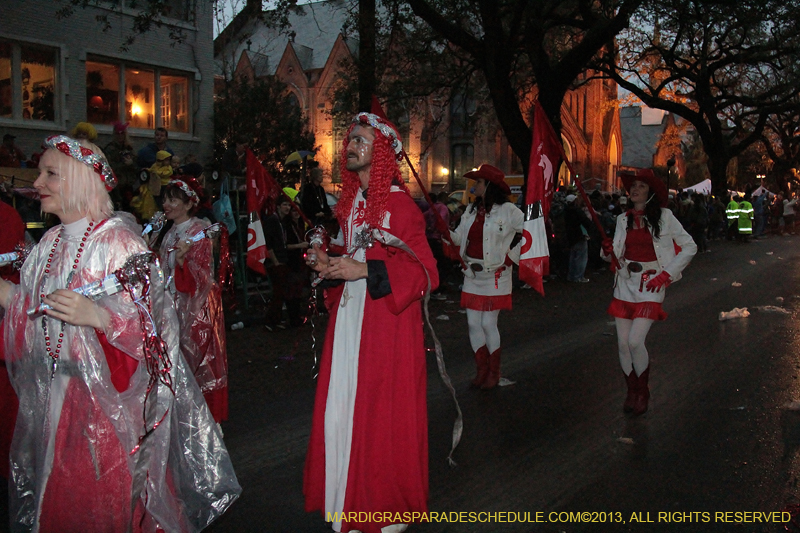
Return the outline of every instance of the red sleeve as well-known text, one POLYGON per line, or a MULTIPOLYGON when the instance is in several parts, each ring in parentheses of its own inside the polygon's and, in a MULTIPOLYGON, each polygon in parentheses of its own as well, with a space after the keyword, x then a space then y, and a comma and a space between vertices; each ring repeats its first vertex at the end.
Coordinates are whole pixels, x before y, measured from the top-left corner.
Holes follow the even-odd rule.
MULTIPOLYGON (((11 206, 0 200, 0 224, 4 230, 0 234, 0 253, 7 253, 12 252, 15 246, 24 239, 25 226, 18 212, 11 206)), ((0 275, 5 279, 14 283, 19 284, 19 272, 10 265, 0 268, 0 275)))
POLYGON ((194 296, 197 288, 196 282, 189 269, 188 262, 188 256, 181 267, 176 261, 174 278, 176 291, 189 294, 190 296, 194 296))
POLYGON ((425 220, 420 210, 408 195, 400 193, 391 193, 389 205, 390 215, 390 233, 399 238, 415 253, 416 259, 404 251, 393 247, 375 246, 368 251, 367 258, 384 260, 391 287, 391 293, 385 297, 392 313, 399 314, 414 302, 422 298, 430 276, 431 290, 437 289, 439 282, 436 263, 425 236, 425 220))
POLYGON ((107 363, 109 367, 112 382, 117 391, 121 393, 127 390, 131 377, 138 367, 138 361, 110 344, 103 332, 95 330, 99 341, 106 357, 107 363))

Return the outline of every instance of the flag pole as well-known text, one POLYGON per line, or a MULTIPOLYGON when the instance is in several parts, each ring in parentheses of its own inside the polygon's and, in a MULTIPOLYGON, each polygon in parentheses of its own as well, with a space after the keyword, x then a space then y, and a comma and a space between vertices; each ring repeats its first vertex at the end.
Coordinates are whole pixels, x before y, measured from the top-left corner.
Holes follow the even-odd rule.
MULTIPOLYGON (((606 238, 605 230, 585 191, 581 181, 576 175, 575 183, 584 202, 590 212, 593 221, 603 237, 606 238)), ((616 270, 621 269, 621 265, 618 259, 612 250, 610 254, 612 262, 616 270)), ((572 170, 569 164, 568 167, 572 173, 572 170)))

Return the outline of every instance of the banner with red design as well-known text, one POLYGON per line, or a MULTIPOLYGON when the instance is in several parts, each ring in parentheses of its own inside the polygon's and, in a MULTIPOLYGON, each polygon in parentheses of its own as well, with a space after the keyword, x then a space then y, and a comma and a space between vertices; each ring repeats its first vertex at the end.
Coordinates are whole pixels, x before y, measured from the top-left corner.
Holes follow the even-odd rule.
POLYGON ((246 262, 247 266, 260 274, 265 275, 266 273, 264 262, 268 255, 265 238, 261 221, 255 213, 250 213, 250 221, 248 225, 247 238, 247 257, 246 262))
POLYGON ((534 103, 534 112, 532 132, 532 143, 529 164, 526 193, 526 202, 528 210, 538 210, 538 217, 528 220, 524 223, 523 240, 519 265, 519 277, 544 296, 543 277, 549 274, 549 254, 545 222, 548 218, 554 190, 554 185, 563 154, 563 148, 540 104, 537 99, 534 103))
POLYGON ((549 275, 549 251, 544 217, 540 216, 534 219, 525 221, 523 227, 523 238, 521 242, 519 268, 519 278, 544 296, 543 277, 549 275))
POLYGON ((544 219, 548 217, 553 194, 555 181, 560 165, 563 148, 540 104, 537 99, 534 103, 533 132, 529 164, 526 193, 526 204, 533 204, 541 201, 542 211, 544 219))
POLYGON ((277 184, 271 188, 269 182, 274 180, 249 148, 247 149, 246 160, 246 196, 249 219, 247 235, 247 257, 246 262, 247 266, 262 275, 267 274, 264 262, 268 255, 263 229, 259 218, 269 198, 277 198, 278 190, 277 184))

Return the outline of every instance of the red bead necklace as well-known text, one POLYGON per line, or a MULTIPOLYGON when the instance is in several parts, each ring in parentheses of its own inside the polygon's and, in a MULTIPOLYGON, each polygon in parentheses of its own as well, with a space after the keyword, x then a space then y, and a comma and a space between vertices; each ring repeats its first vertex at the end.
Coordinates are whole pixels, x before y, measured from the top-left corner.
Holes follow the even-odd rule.
MULTIPOLYGON (((47 353, 52 359, 57 360, 62 346, 65 326, 65 322, 61 320, 61 326, 55 350, 54 352, 51 348, 51 341, 47 327, 47 315, 42 315, 42 325, 45 341, 45 348, 47 353)), ((59 243, 61 240, 64 229, 62 225, 62 228, 57 236, 49 253, 41 283, 40 290, 40 300, 42 301, 46 296, 44 288, 45 282, 50 273, 50 267, 59 243)), ((86 242, 93 229, 95 222, 91 221, 81 241, 67 281, 67 288, 79 266, 86 242)))

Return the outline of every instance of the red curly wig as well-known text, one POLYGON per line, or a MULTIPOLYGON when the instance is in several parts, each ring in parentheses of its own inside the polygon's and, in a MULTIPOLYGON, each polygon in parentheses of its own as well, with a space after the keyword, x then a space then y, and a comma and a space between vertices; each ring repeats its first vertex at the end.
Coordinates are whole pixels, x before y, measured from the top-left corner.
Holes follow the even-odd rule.
MULTIPOLYGON (((392 184, 396 185, 406 192, 410 194, 402 179, 398 163, 399 154, 396 154, 391 144, 391 140, 376 128, 372 128, 375 136, 369 182, 369 191, 366 209, 365 222, 374 228, 381 227, 386 213, 390 190, 392 184)), ((346 169, 348 141, 350 134, 356 125, 371 127, 367 123, 360 121, 354 121, 347 131, 340 156, 340 174, 342 178, 342 190, 339 201, 336 206, 335 213, 340 223, 344 228, 350 214, 352 205, 360 186, 360 181, 357 173, 346 169)), ((380 122, 387 124, 396 132, 396 128, 386 120, 380 122)))

